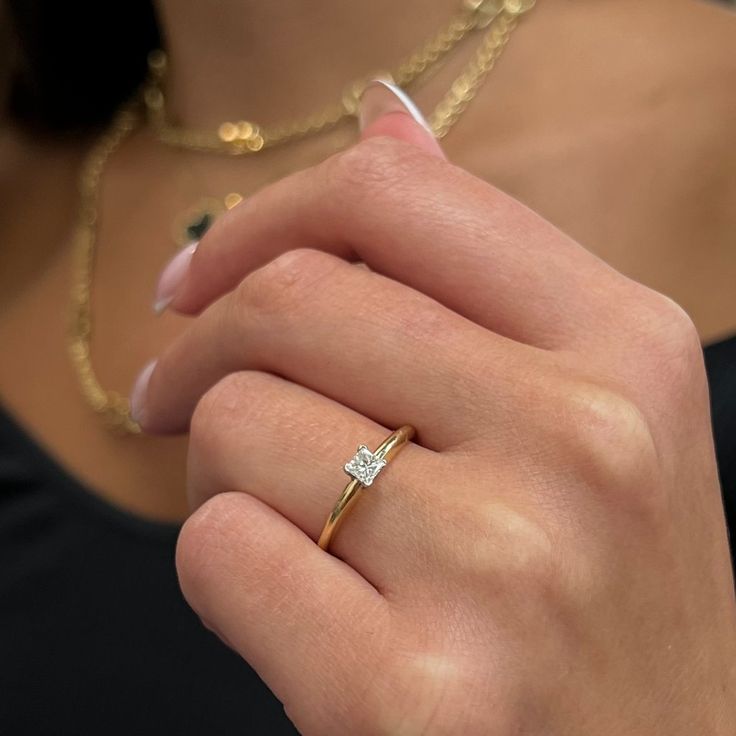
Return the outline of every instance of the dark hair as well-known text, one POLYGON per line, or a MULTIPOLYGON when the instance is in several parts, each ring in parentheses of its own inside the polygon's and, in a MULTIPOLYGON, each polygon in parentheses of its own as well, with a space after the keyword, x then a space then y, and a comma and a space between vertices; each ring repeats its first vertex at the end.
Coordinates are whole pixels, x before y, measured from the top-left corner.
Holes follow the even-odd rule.
POLYGON ((151 0, 126 0, 122 3, 107 3, 96 0, 79 0, 75 2, 60 2, 56 0, 6 0, 5 7, 11 43, 8 54, 6 117, 21 127, 48 134, 84 133, 98 129, 108 121, 117 107, 132 94, 146 73, 146 57, 149 50, 160 46, 160 36, 151 0))
MULTIPOLYGON (((104 125, 118 106, 133 92, 145 75, 147 51, 162 45, 152 0, 128 0, 118 3, 106 3, 99 0, 78 0, 74 3, 55 0, 6 0, 0 11, 0 51, 6 55, 10 69, 2 70, 7 90, 6 117, 23 127, 50 134, 91 131, 104 125)), ((733 5, 736 0, 720 0, 733 5)))

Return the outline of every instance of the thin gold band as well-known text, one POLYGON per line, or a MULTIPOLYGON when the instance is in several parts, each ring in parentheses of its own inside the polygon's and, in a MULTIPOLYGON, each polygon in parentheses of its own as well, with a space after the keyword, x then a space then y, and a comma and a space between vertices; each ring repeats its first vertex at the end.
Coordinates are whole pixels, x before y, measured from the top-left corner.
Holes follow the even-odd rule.
POLYGON ((372 453, 364 446, 360 446, 356 455, 350 462, 346 464, 345 469, 353 478, 346 485, 325 524, 318 541, 319 546, 323 549, 327 550, 331 540, 346 513, 358 497, 361 490, 372 483, 373 479, 384 465, 390 461, 412 438, 415 434, 415 429, 410 425, 404 425, 395 431, 372 453), (363 482, 348 469, 351 464, 355 462, 364 450, 363 457, 379 465, 378 469, 368 474, 367 482, 363 482))

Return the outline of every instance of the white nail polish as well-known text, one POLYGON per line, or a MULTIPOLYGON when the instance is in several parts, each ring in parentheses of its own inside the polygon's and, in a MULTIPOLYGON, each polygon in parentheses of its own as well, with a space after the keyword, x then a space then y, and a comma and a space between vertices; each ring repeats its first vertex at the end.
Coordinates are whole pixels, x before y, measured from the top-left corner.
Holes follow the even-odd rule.
POLYGON ((187 273, 192 257, 198 246, 198 241, 184 247, 170 260, 161 273, 157 286, 153 309, 156 314, 161 314, 173 300, 177 290, 187 273))
POLYGON ((158 361, 155 359, 149 362, 141 371, 135 381, 130 396, 130 414, 132 419, 139 424, 143 424, 146 417, 146 395, 151 375, 158 361))
POLYGON ((360 128, 364 129, 382 115, 394 111, 402 110, 406 112, 419 124, 434 136, 433 132, 424 116, 411 98, 407 95, 405 91, 393 83, 384 79, 376 78, 367 85, 363 93, 364 95, 371 87, 379 85, 392 94, 396 100, 394 106, 390 103, 372 106, 367 109, 361 103, 360 114, 360 128))

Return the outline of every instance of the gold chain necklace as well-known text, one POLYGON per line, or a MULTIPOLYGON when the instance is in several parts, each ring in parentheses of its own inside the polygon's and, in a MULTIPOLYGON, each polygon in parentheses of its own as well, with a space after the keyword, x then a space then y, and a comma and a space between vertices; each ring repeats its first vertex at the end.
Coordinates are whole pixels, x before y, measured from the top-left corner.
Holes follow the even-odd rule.
MULTIPOLYGON (((148 121, 163 143, 192 150, 244 155, 330 129, 347 118, 355 116, 361 92, 368 78, 351 83, 340 101, 295 122, 268 127, 245 121, 221 124, 216 132, 190 131, 172 126, 166 119, 163 91, 160 85, 165 69, 165 57, 161 51, 150 58, 153 72, 137 94, 120 108, 109 127, 93 145, 82 166, 79 177, 80 199, 79 213, 73 235, 73 282, 71 294, 71 318, 68 340, 68 351, 84 399, 111 430, 125 434, 140 434, 140 426, 131 418, 128 398, 102 387, 96 375, 91 360, 92 315, 91 298, 101 180, 108 159, 143 119, 141 104, 146 108, 148 121)), ((520 17, 533 7, 535 0, 465 0, 463 8, 446 27, 406 59, 392 72, 371 76, 389 76, 402 85, 410 84, 434 66, 473 29, 487 29, 474 55, 429 116, 429 123, 437 139, 445 136, 475 96, 485 78, 495 65, 520 17)))
MULTIPOLYGON (((377 70, 347 84, 339 100, 296 120, 267 127, 245 120, 224 122, 214 131, 197 131, 183 129, 174 125, 168 120, 162 83, 166 74, 167 61, 165 53, 158 50, 149 55, 149 77, 142 91, 148 122, 162 142, 180 148, 239 156, 252 154, 273 146, 328 130, 355 116, 362 91, 372 78, 388 76, 400 87, 409 89, 422 76, 437 65, 472 31, 485 28, 496 22, 503 27, 500 34, 507 37, 517 18, 534 5, 534 0, 466 0, 447 25, 391 70, 377 70)), ((428 121, 439 138, 446 133, 469 101, 492 64, 497 51, 500 36, 491 33, 475 61, 452 86, 428 121)))

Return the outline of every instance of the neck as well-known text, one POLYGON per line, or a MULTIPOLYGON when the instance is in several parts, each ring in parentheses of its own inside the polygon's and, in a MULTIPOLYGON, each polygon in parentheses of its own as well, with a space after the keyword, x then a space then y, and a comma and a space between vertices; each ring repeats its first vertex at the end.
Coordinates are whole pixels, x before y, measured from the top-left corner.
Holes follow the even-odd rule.
POLYGON ((302 115, 338 99, 345 86, 352 79, 392 67, 444 25, 460 7, 460 0, 277 0, 270 2, 224 0, 212 4, 195 0, 158 0, 158 9, 170 65, 167 91, 169 111, 183 125, 204 128, 216 127, 221 121, 247 118, 266 125, 302 115))

